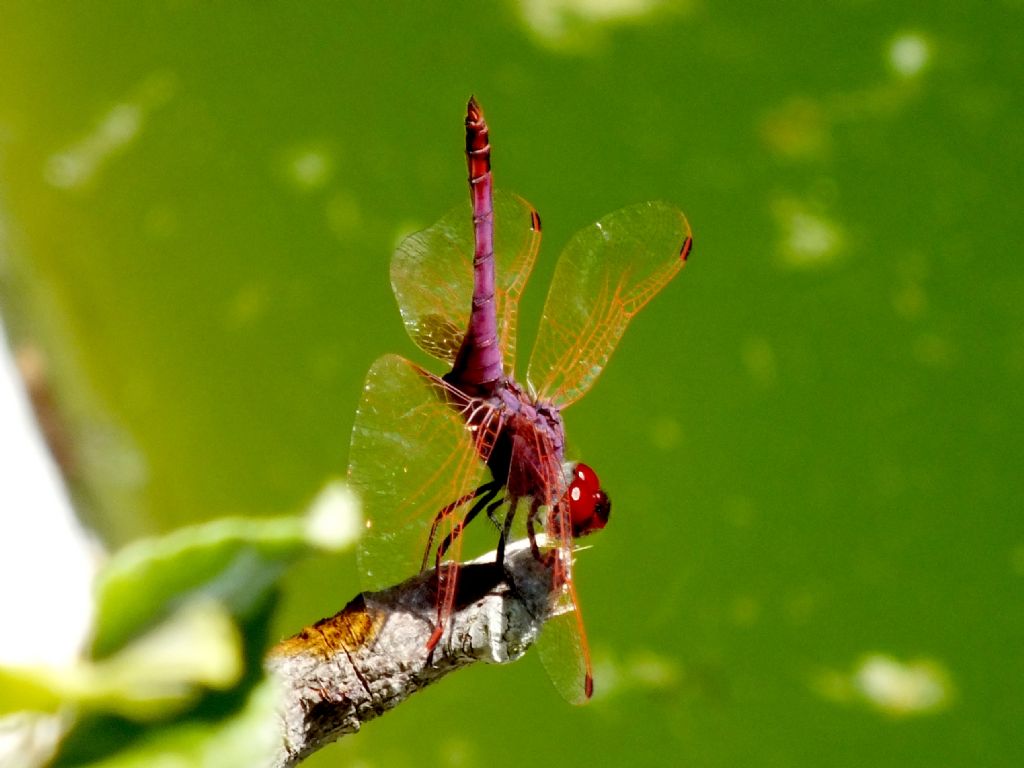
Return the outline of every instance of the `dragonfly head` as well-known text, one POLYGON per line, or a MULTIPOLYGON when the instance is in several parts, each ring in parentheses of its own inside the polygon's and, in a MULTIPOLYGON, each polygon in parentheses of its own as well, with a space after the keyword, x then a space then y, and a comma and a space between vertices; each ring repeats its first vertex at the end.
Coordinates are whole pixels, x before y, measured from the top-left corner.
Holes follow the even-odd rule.
POLYGON ((610 499, 600 486, 600 482, 594 470, 584 463, 573 464, 567 493, 573 538, 578 538, 604 528, 610 515, 611 505, 610 499))

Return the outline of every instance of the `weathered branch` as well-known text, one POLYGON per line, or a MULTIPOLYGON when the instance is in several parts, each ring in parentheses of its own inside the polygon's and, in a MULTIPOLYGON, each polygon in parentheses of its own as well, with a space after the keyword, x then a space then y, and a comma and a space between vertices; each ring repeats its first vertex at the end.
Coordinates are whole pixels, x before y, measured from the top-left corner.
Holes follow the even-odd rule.
POLYGON ((456 670, 476 662, 507 663, 519 659, 536 639, 551 609, 551 572, 534 557, 526 540, 508 545, 504 570, 494 565, 494 552, 459 568, 456 606, 437 647, 429 654, 426 646, 436 623, 436 578, 431 570, 384 591, 358 594, 340 613, 322 620, 278 644, 268 656, 268 669, 279 679, 282 690, 280 709, 282 744, 274 768, 292 767, 310 754, 346 734, 358 731, 361 724, 395 707, 413 693, 456 670))

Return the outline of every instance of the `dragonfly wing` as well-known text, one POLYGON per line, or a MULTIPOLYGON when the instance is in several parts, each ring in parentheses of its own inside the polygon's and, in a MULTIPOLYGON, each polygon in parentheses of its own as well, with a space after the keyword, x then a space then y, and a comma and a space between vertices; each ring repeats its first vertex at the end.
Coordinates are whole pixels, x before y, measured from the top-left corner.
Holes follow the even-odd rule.
MULTIPOLYGON (((551 564, 551 584, 549 617, 538 640, 538 651, 542 662, 554 686, 567 701, 574 704, 584 704, 592 695, 593 679, 589 647, 573 579, 574 547, 565 476, 557 466, 549 466, 549 486, 542 501, 548 510, 544 527, 544 551, 551 564)), ((539 448, 544 448, 548 440, 541 440, 539 448)))
POLYGON ((593 682, 589 647, 574 585, 571 578, 572 552, 561 547, 557 550, 552 598, 552 616, 545 624, 537 643, 540 659, 555 687, 566 700, 574 704, 585 704, 592 694, 593 682))
MULTIPOLYGON (((350 484, 362 498, 367 526, 358 546, 359 568, 365 589, 383 589, 409 577, 420 571, 433 520, 439 519, 434 546, 449 533, 465 511, 457 510, 438 519, 438 512, 474 491, 488 478, 485 463, 497 424, 498 412, 481 401, 469 399, 432 374, 397 355, 387 355, 378 359, 369 370, 353 427, 348 474, 350 484), (460 410, 473 409, 477 429, 471 430, 460 410)), ((459 559, 458 538, 449 552, 449 557, 459 559)))
MULTIPOLYGON (((393 257, 391 267, 391 281, 407 331, 417 345, 431 356, 450 363, 454 360, 467 329, 473 290, 474 237, 471 207, 467 204, 456 207, 430 228, 409 236, 400 244, 393 257)), ((515 357, 515 332, 519 297, 534 263, 540 242, 541 232, 539 216, 530 204, 517 195, 496 191, 493 204, 495 228, 494 241, 497 279, 495 298, 500 340, 507 372, 511 375, 515 357)))
POLYGON ((559 258, 544 309, 541 327, 527 374, 530 385, 541 397, 563 407, 572 403, 588 390, 602 370, 633 316, 683 267, 692 241, 688 222, 680 210, 665 202, 648 202, 618 210, 574 235, 559 258))
POLYGON ((505 373, 514 378, 518 305, 520 297, 534 265, 541 241, 541 221, 538 213, 526 200, 514 194, 495 191, 494 204, 496 276, 496 293, 499 342, 503 352, 505 373))

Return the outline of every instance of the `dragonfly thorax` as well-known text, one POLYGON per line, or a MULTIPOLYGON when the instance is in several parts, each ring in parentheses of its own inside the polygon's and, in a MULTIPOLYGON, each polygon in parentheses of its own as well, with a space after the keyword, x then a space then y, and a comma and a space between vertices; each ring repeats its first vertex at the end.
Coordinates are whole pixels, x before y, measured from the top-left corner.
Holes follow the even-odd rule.
POLYGON ((563 486, 562 467, 565 438, 563 422, 559 410, 550 403, 533 400, 513 378, 505 377, 497 382, 489 401, 499 414, 500 423, 488 464, 494 478, 507 487, 508 493, 513 498, 533 497, 545 504, 553 503, 563 486))

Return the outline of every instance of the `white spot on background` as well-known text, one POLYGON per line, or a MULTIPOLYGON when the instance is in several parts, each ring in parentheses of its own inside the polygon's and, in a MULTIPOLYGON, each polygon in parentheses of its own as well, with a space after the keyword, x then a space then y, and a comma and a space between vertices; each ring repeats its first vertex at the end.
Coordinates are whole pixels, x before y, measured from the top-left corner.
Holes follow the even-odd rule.
POLYGON ((316 143, 295 145, 282 152, 281 170, 285 179, 292 188, 300 192, 310 192, 324 187, 331 179, 335 166, 335 153, 325 145, 316 143))
POLYGON ((590 47, 602 41, 605 31, 616 26, 649 22, 657 13, 670 11, 675 13, 688 12, 692 4, 678 0, 671 3, 666 0, 520 0, 516 3, 521 21, 540 43, 556 49, 581 49, 590 47))
POLYGON ((921 713, 931 711, 944 705, 948 699, 948 677, 939 665, 931 661, 913 661, 905 663, 888 656, 878 654, 866 658, 856 671, 854 679, 858 689, 867 701, 888 714, 901 715, 921 713))
POLYGON ((47 182, 56 188, 69 189, 80 188, 93 181, 105 165, 138 139, 149 115, 168 101, 176 88, 176 80, 172 74, 156 73, 145 79, 126 100, 116 104, 100 117, 93 130, 47 159, 43 173, 47 182))
POLYGON ((828 266, 836 262, 841 255, 845 237, 840 226, 822 213, 797 200, 788 198, 776 201, 773 210, 781 235, 776 248, 783 266, 798 269, 813 269, 828 266))
POLYGON ((311 504, 307 512, 306 535, 309 542, 324 549, 333 550, 341 549, 357 539, 361 528, 370 528, 370 521, 362 522, 360 505, 355 494, 339 479, 326 484, 311 504))
POLYGON ((911 78, 920 75, 926 68, 930 62, 932 56, 930 43, 923 35, 917 32, 905 32, 893 38, 889 44, 887 54, 888 63, 894 73, 903 78, 911 78))
POLYGON ((826 158, 839 138, 834 132, 837 126, 867 120, 889 120, 899 117, 920 92, 918 81, 932 65, 934 45, 925 34, 914 31, 905 31, 893 36, 884 47, 885 64, 891 76, 878 83, 824 95, 815 99, 802 94, 794 94, 763 113, 758 120, 758 132, 763 143, 777 158, 787 161, 820 161, 826 158))
POLYGON ((72 188, 80 186, 91 180, 103 164, 116 152, 131 142, 139 133, 142 123, 142 115, 137 106, 129 104, 118 104, 100 120, 96 130, 71 147, 54 155, 46 162, 45 177, 50 184, 59 188, 72 188))
POLYGON ((670 657, 662 655, 648 649, 638 649, 620 661, 605 654, 595 658, 595 677, 601 684, 595 686, 595 698, 607 698, 636 690, 648 691, 672 690, 679 687, 683 680, 683 672, 677 662, 670 657))
POLYGON ((840 703, 862 703, 886 715, 897 717, 931 714, 946 708, 952 701, 953 689, 950 674, 940 662, 926 658, 901 661, 887 654, 873 653, 863 657, 850 672, 828 671, 818 676, 813 687, 824 697, 840 703))

